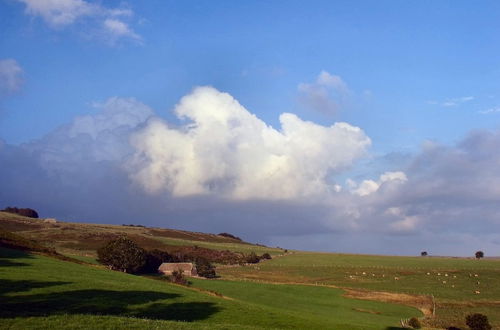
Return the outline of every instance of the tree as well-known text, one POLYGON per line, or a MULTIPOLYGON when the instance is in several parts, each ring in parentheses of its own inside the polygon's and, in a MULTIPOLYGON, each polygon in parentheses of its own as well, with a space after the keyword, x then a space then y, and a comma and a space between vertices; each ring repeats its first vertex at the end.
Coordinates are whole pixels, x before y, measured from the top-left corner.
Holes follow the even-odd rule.
POLYGON ((144 273, 157 273, 160 265, 165 262, 174 262, 174 257, 167 252, 156 249, 146 252, 145 257, 145 263, 140 271, 144 273))
POLYGON ((467 316, 466 317, 466 323, 468 327, 472 330, 488 330, 492 329, 491 325, 489 323, 487 316, 479 313, 474 313, 476 314, 471 314, 467 316))
POLYGON ((421 253, 421 257, 422 255, 423 257, 428 255, 427 251, 422 251, 421 253))
POLYGON ((33 218, 37 218, 39 217, 38 213, 34 210, 30 208, 22 208, 12 207, 8 207, 0 211, 16 214, 27 217, 33 218))
POLYGON ((197 273, 199 276, 207 278, 214 278, 216 277, 216 273, 215 268, 207 259, 201 257, 197 257, 199 258, 196 258, 195 262, 197 273))
POLYGON ((98 261, 103 264, 107 265, 110 269, 123 271, 129 273, 134 273, 144 266, 146 259, 146 252, 131 240, 124 236, 118 238, 109 242, 98 250, 98 261))
POLYGON ((478 251, 475 253, 475 257, 478 259, 483 258, 484 256, 484 252, 482 251, 478 251))

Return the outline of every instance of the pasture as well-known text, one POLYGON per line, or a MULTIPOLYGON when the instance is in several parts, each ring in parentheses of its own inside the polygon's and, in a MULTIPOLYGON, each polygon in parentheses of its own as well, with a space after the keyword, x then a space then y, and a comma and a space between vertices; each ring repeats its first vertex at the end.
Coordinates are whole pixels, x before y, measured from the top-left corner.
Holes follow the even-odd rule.
POLYGON ((253 283, 226 281, 194 280, 194 288, 181 287, 161 280, 110 271, 98 266, 76 264, 47 257, 8 249, 0 248, 0 315, 2 327, 16 329, 39 328, 87 328, 97 325, 101 328, 159 328, 182 329, 262 329, 285 328, 384 329, 397 325, 400 318, 420 315, 419 311, 413 308, 399 305, 344 298, 340 290, 308 286, 280 285, 264 285, 253 283))
MULTIPOLYGON (((275 258, 256 265, 241 267, 225 267, 218 270, 225 279, 245 279, 258 282, 295 283, 357 289, 352 294, 360 298, 364 296, 377 300, 377 296, 369 292, 378 291, 429 297, 433 294, 436 306, 436 316, 426 321, 429 326, 446 327, 452 325, 465 327, 464 315, 474 312, 487 314, 491 323, 500 329, 500 260, 490 259, 477 260, 469 258, 407 257, 364 255, 353 255, 326 253, 295 252, 284 257, 275 258)), ((414 297, 414 305, 422 304, 418 297, 414 297)), ((411 299, 407 297, 402 303, 412 304, 411 299)), ((432 304, 432 298, 428 300, 432 304)))

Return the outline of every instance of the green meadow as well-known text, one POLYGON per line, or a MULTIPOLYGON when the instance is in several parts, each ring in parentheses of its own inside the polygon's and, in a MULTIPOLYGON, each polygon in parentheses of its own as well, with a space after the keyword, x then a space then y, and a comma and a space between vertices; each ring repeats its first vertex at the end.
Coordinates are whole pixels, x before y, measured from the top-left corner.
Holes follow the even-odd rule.
POLYGON ((193 286, 188 288, 171 284, 163 280, 131 275, 108 270, 94 265, 82 265, 14 250, 0 248, 0 309, 1 327, 13 329, 46 328, 72 328, 76 329, 97 328, 111 328, 228 329, 271 329, 275 328, 348 329, 384 329, 397 326, 401 318, 422 315, 418 310, 407 306, 345 298, 339 289, 298 285, 277 285, 221 280, 193 280, 193 286))
POLYGON ((473 312, 485 313, 489 318, 491 323, 500 329, 500 259, 449 258, 437 257, 408 257, 299 252, 295 251, 287 256, 275 258, 256 265, 241 267, 228 267, 219 269, 219 273, 226 279, 245 279, 259 282, 292 283, 300 283, 324 286, 334 286, 369 291, 380 291, 434 297, 436 316, 425 321, 429 326, 446 327, 453 325, 465 327, 463 316, 473 312))

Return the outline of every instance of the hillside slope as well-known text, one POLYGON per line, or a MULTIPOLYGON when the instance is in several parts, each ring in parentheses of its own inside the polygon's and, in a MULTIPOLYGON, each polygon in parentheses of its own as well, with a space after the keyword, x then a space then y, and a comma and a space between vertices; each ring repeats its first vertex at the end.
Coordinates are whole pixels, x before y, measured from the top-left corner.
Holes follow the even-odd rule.
POLYGON ((198 246, 198 247, 216 250, 226 250, 245 253, 255 252, 259 254, 266 253, 273 255, 283 253, 281 249, 271 248, 252 244, 228 237, 219 235, 160 228, 151 228, 140 226, 92 224, 86 223, 75 223, 58 221, 54 223, 44 221, 44 219, 34 219, 0 211, 0 228, 18 234, 27 239, 35 240, 42 245, 50 248, 54 248, 57 252, 68 255, 95 258, 97 249, 106 242, 122 235, 126 235, 142 247, 146 249, 159 249, 169 251, 184 247, 198 246))

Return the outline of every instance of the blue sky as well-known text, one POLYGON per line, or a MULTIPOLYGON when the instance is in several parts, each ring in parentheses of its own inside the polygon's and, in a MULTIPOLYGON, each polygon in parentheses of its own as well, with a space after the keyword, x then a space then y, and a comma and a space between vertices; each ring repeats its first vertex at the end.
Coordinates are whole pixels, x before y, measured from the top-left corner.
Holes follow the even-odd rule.
MULTIPOLYGON (((363 180, 370 180, 380 188, 387 182, 380 176, 387 172, 404 174, 406 186, 436 181, 421 164, 433 148, 444 148, 438 155, 476 152, 471 146, 478 139, 487 144, 495 155, 500 115, 500 4, 496 1, 346 1, 157 1, 137 2, 74 0, 0 0, 0 78, 0 139, 3 145, 37 155, 42 172, 62 171, 44 163, 46 150, 68 150, 57 136, 77 131, 83 116, 99 127, 119 127, 110 123, 120 107, 149 107, 155 118, 175 127, 186 125, 172 112, 183 96, 199 97, 218 104, 222 96, 211 91, 192 92, 196 86, 212 86, 216 91, 225 92, 263 122, 281 131, 280 113, 291 113, 322 128, 342 121, 360 129, 372 144, 349 144, 364 138, 360 135, 349 137, 345 149, 328 151, 346 156, 333 160, 313 159, 325 167, 317 167, 331 191, 337 184, 344 191, 351 190, 353 208, 383 208, 375 215, 361 210, 359 217, 400 217, 408 223, 419 216, 420 230, 431 230, 430 219, 438 214, 462 214, 464 223, 475 216, 456 208, 457 201, 444 193, 433 206, 419 204, 428 195, 408 196, 404 203, 387 196, 375 207, 365 200, 357 201, 363 180), (95 117, 107 110, 111 117, 95 117), (438 208, 444 202, 447 210, 438 208)), ((237 209, 235 198, 243 191, 214 182, 220 176, 200 177, 203 187, 224 186, 222 190, 209 188, 178 194, 170 182, 181 179, 168 172, 153 175, 168 177, 164 189, 146 192, 144 200, 166 197, 169 201, 180 197, 219 196, 226 201, 205 202, 212 215, 237 209)), ((343 230, 382 241, 391 231, 373 235, 370 225, 357 224, 345 230, 345 219, 339 227, 318 220, 310 225, 322 234, 324 225, 336 233, 343 230)), ((254 193, 244 196, 273 202, 271 219, 281 218, 283 203, 292 203, 297 197, 290 190, 283 195, 254 193)), ((37 197, 30 198, 20 189, 17 196, 4 188, 2 196, 8 203, 31 202, 46 212, 58 213, 54 205, 37 197)), ((195 221, 202 212, 175 210, 180 222, 165 222, 165 226, 212 229, 195 221)), ((148 111, 141 109, 140 121, 127 122, 127 135, 112 143, 127 142, 142 129, 152 129, 148 111)), ((434 173, 470 171, 477 181, 496 179, 498 174, 492 170, 488 177, 480 176, 471 167, 452 170, 462 162, 446 159, 432 168, 445 168, 434 173)), ((148 155, 150 161, 157 165, 168 156, 153 154, 144 140, 113 161, 123 163, 134 152, 148 155)), ((143 164, 136 173, 126 172, 137 195, 145 185, 137 175, 153 167, 143 164)), ((493 207, 491 217, 479 226, 481 233, 498 232, 500 226, 493 207)), ((60 216, 89 217, 88 221, 120 221, 76 211, 59 211, 60 216)), ((206 118, 187 106, 179 111, 201 126, 206 118)), ((470 237, 465 225, 460 221, 460 234, 468 249, 480 236, 470 237)), ((251 239, 281 243, 278 230, 266 238, 253 233, 251 239)), ((338 206, 323 205, 314 207, 322 215, 338 212, 338 206)), ((456 178, 438 177, 444 181, 442 189, 449 192, 456 178)), ((321 198, 337 204, 341 197, 321 193, 321 198)), ((500 253, 500 242, 488 241, 488 247, 500 253)), ((294 151, 288 158, 308 156, 308 151, 294 151)), ((486 168, 495 162, 487 154, 481 160, 486 168)), ((297 233, 293 232, 285 238, 287 243, 298 241, 297 233)), ((452 249, 445 244, 435 248, 444 253, 451 253, 452 249)), ((216 160, 222 163, 233 164, 221 153, 216 160)), ((91 150, 104 145, 94 137, 91 150)), ((150 219, 159 219, 163 209, 151 215, 150 219)), ((241 173, 229 177, 245 182, 241 173)), ((13 156, 4 156, 4 169, 13 156)), ((353 249, 325 245, 325 249, 353 249)), ((302 171, 297 177, 312 179, 302 171)), ((204 167, 206 158, 195 158, 204 167)), ((307 244, 297 244, 297 248, 310 248, 307 244)), ((328 148, 328 141, 316 148, 328 148)), ((162 148, 170 147, 165 140, 162 148)), ((112 148, 126 148, 112 144, 112 148)))

